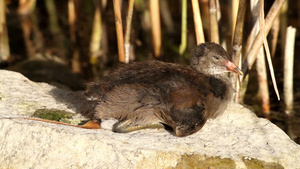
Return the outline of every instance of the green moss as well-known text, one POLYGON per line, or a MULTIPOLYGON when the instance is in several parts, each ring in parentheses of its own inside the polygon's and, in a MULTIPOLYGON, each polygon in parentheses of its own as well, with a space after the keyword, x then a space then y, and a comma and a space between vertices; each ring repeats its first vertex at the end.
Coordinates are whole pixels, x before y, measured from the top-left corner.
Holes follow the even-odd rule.
POLYGON ((53 109, 39 109, 35 111, 33 115, 35 117, 49 120, 65 122, 65 123, 69 123, 69 120, 67 120, 71 118, 75 115, 74 114, 63 110, 53 109))
MULTIPOLYGON (((190 154, 183 154, 185 155, 181 155, 181 159, 179 160, 177 166, 174 168, 179 169, 208 169, 206 168, 215 169, 232 169, 236 168, 235 161, 231 159, 227 158, 213 157, 208 157, 201 155, 194 154, 188 155, 190 154)), ((249 169, 284 169, 284 167, 277 163, 267 162, 263 161, 253 158, 247 158, 243 157, 242 159, 244 163, 247 167, 249 169)))
POLYGON ((274 163, 262 161, 254 158, 243 158, 243 162, 244 162, 248 169, 284 169, 284 167, 277 163, 274 163))
POLYGON ((215 169, 220 169, 218 168, 227 169, 232 169, 236 167, 235 164, 235 162, 231 159, 228 158, 212 157, 207 158, 207 157, 199 155, 197 155, 191 154, 193 155, 183 154, 185 155, 181 155, 181 159, 179 160, 177 165, 176 168, 179 169, 208 169, 206 168, 215 169))

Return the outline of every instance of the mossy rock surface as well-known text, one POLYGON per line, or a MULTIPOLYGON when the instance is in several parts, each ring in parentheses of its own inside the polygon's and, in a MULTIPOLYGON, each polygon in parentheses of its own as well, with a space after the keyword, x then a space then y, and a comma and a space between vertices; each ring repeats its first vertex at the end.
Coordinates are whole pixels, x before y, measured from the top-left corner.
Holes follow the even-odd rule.
POLYGON ((231 169, 236 168, 235 161, 229 158, 212 157, 208 157, 208 158, 202 155, 192 154, 193 155, 184 154, 178 162, 176 169, 208 169, 206 168, 215 169, 220 169, 218 168, 227 169, 231 169))
MULTIPOLYGON (((179 169, 208 169, 206 168, 215 169, 232 169, 236 168, 236 166, 235 161, 229 158, 213 157, 206 157, 205 155, 191 154, 183 154, 178 162, 177 166, 174 168, 179 169)), ((248 169, 283 169, 285 168, 281 165, 277 163, 267 162, 253 158, 249 158, 243 157, 242 160, 247 168, 248 169)))
POLYGON ((281 165, 277 163, 274 163, 262 161, 254 158, 243 158, 243 162, 244 162, 248 169, 283 169, 285 168, 281 165))
POLYGON ((63 122, 66 123, 70 123, 71 119, 74 115, 75 114, 64 110, 52 109, 39 109, 34 112, 33 116, 38 118, 50 120, 63 122))

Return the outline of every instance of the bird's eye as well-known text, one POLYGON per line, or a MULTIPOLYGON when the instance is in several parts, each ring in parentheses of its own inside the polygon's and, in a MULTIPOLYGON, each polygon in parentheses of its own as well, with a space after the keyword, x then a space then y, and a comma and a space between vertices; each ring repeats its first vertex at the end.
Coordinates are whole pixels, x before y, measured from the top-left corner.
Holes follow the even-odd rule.
POLYGON ((214 55, 215 56, 212 56, 214 60, 219 60, 219 57, 214 55))

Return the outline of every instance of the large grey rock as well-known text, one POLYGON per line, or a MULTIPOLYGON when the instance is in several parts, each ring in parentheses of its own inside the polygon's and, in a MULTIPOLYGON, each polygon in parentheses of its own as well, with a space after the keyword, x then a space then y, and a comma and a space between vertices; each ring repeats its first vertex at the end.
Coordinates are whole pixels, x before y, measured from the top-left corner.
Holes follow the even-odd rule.
MULTIPOLYGON (((0 70, 0 168, 127 168, 205 168, 209 167, 222 168, 300 168, 300 146, 295 143, 280 129, 265 119, 259 118, 253 113, 239 104, 231 103, 223 115, 217 119, 208 121, 200 131, 193 135, 182 138, 175 137, 163 129, 149 129, 126 134, 121 134, 110 132, 111 121, 104 122, 105 129, 95 130, 90 130, 61 125, 22 119, 9 119, 5 117, 15 117, 19 115, 31 115, 36 109, 45 108, 66 110, 73 113, 81 111, 85 105, 81 94, 59 89, 43 83, 33 83, 18 73, 0 70)), ((79 114, 78 119, 84 119, 79 114)))

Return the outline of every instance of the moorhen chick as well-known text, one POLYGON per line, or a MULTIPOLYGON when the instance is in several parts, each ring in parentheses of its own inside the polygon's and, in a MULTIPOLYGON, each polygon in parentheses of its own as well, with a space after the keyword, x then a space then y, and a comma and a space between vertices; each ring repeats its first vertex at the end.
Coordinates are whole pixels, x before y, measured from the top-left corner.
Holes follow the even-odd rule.
POLYGON ((233 89, 228 77, 225 73, 230 71, 236 73, 243 74, 233 63, 228 60, 228 54, 220 45, 213 43, 204 43, 194 47, 191 52, 190 61, 190 66, 186 65, 156 61, 139 62, 125 65, 115 70, 103 81, 90 83, 85 93, 92 104, 92 110, 84 113, 88 117, 95 120, 108 119, 117 119, 118 121, 113 127, 113 131, 123 133, 129 132, 145 128, 159 128, 165 125, 171 127, 175 135, 180 137, 192 134, 200 130, 209 118, 214 118, 223 113, 232 97, 233 89))

